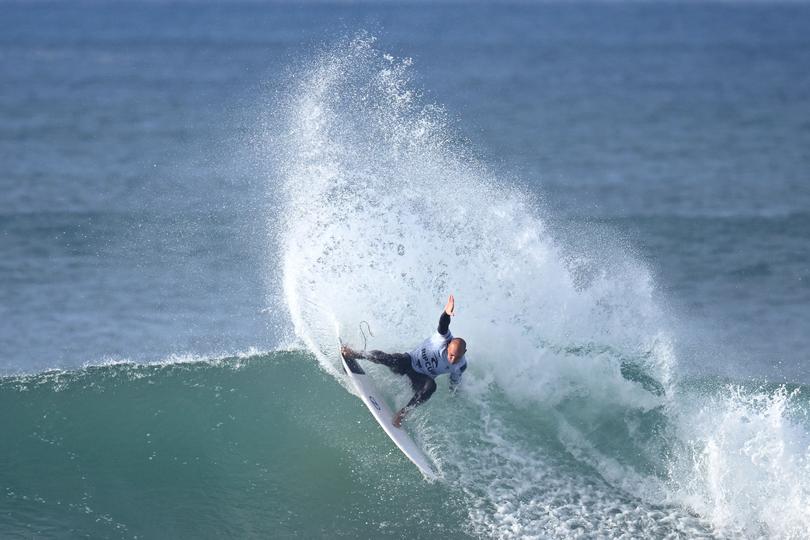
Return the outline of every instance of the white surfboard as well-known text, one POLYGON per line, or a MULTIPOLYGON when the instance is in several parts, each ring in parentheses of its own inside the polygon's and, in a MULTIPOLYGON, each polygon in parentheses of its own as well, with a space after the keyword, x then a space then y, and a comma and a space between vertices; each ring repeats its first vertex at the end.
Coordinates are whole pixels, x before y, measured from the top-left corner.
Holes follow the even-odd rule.
POLYGON ((365 373, 356 360, 344 358, 341 351, 340 355, 343 368, 349 378, 365 404, 384 431, 405 455, 422 473, 428 479, 436 479, 437 477, 428 460, 419 447, 403 429, 395 427, 392 423, 393 414, 386 402, 377 390, 369 376, 365 373))

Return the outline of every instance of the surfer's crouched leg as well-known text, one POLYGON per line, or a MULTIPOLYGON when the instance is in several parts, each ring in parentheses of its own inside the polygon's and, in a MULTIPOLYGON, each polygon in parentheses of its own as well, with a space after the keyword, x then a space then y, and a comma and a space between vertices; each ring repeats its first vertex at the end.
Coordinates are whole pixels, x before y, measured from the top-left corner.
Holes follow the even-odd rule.
POLYGON ((376 350, 368 351, 364 356, 365 358, 375 363, 387 366, 396 374, 403 375, 407 373, 411 368, 411 361, 410 356, 406 353, 395 353, 391 354, 376 350))
POLYGON ((413 408, 423 403, 429 399, 435 391, 437 386, 433 378, 423 374, 421 374, 412 370, 408 373, 413 389, 415 390, 415 394, 405 407, 408 408, 413 408))

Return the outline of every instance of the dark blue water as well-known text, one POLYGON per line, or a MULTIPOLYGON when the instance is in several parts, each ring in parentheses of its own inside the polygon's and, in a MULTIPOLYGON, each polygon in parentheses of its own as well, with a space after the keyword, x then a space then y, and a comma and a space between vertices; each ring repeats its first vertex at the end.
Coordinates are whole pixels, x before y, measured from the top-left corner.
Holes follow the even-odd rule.
POLYGON ((810 143, 808 7, 798 4, 621 4, 411 5, 140 3, 9 3, 4 3, 0 35, 0 118, 2 253, 2 367, 9 370, 75 365, 105 357, 151 358, 173 352, 208 352, 275 345, 273 308, 264 301, 269 260, 261 226, 263 176, 248 141, 273 100, 272 87, 284 70, 340 36, 365 28, 377 34, 385 51, 414 58, 421 88, 444 107, 485 159, 543 194, 556 217, 604 221, 631 237, 686 322, 715 328, 708 340, 736 346, 752 373, 807 379, 805 321, 810 311, 810 281, 808 232, 810 143))

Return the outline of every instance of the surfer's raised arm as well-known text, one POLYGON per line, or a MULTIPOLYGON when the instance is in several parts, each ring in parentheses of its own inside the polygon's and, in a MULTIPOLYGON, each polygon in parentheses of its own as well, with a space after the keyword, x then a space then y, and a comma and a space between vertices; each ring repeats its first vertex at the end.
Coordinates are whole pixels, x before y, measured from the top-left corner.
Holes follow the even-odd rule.
POLYGON ((438 326, 437 331, 439 335, 444 336, 448 335, 450 322, 451 321, 450 317, 454 315, 454 299, 453 295, 450 295, 448 300, 442 313, 440 317, 438 326))

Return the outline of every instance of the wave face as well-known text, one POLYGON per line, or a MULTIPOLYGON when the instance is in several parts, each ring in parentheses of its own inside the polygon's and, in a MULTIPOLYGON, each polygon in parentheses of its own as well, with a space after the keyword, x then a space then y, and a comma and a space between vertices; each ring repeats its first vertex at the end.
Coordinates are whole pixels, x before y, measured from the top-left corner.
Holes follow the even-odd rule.
MULTIPOLYGON (((6 459, 0 473, 0 528, 5 536, 132 538, 311 537, 412 538, 632 536, 800 537, 803 533, 807 433, 796 413, 807 410, 806 389, 730 387, 717 392, 718 380, 685 383, 676 401, 693 403, 693 414, 673 418, 664 408, 646 410, 601 403, 608 410, 601 419, 593 411, 601 404, 586 396, 555 405, 516 403, 496 385, 474 382, 457 398, 441 390, 409 420, 410 428, 440 470, 440 480, 428 483, 370 419, 362 403, 340 387, 309 352, 292 350, 240 357, 177 360, 148 365, 122 363, 0 379, 0 451, 6 459), (670 439, 674 424, 685 440, 670 439)), ((377 370, 390 399, 405 399, 398 381, 377 370)))
MULTIPOLYGON (((715 382, 693 386, 679 380, 672 321, 657 296, 651 272, 607 231, 580 229, 552 233, 539 196, 498 175, 457 135, 445 110, 427 100, 414 83, 410 60, 395 58, 376 49, 373 37, 361 35, 326 51, 295 74, 293 87, 279 106, 283 128, 271 144, 286 197, 277 228, 283 255, 283 291, 296 332, 327 372, 341 381, 334 352, 336 325, 348 340, 361 344, 356 324, 366 320, 376 332, 368 347, 396 351, 407 350, 432 331, 447 292, 456 293, 458 310, 452 331, 468 339, 470 365, 463 394, 456 402, 437 398, 417 413, 412 429, 436 460, 465 514, 464 532, 485 537, 543 537, 696 534, 797 537, 810 526, 810 441, 801 394, 781 388, 744 389, 715 382)), ((408 398, 404 386, 381 372, 398 403, 408 398)))
POLYGON ((0 471, 0 537, 183 538, 376 537, 427 537, 424 521, 431 523, 431 534, 460 537, 464 513, 452 504, 448 487, 438 484, 426 488, 407 460, 391 449, 384 434, 370 422, 360 403, 320 370, 310 353, 291 351, 245 357, 166 362, 158 365, 115 364, 70 371, 0 378, 0 453, 5 459, 0 471), (424 508, 420 498, 425 495, 436 503, 424 508))

